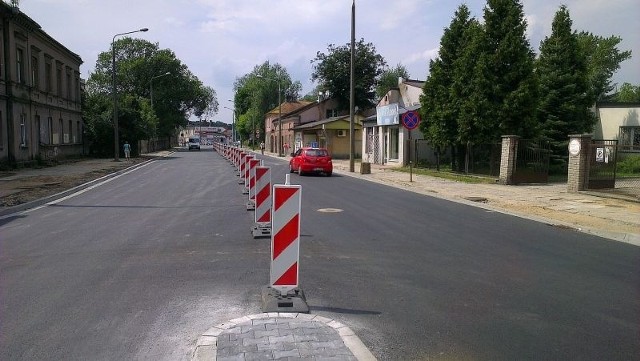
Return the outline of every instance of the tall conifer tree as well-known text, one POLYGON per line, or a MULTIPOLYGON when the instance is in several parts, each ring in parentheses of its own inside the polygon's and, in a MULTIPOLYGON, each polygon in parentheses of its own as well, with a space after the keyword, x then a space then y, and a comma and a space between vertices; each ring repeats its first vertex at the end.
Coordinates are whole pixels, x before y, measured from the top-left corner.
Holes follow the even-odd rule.
POLYGON ((567 7, 563 5, 556 13, 553 21, 551 35, 543 40, 540 47, 540 55, 536 64, 536 73, 538 77, 540 86, 540 96, 538 110, 538 116, 541 134, 545 138, 551 141, 554 155, 566 153, 564 149, 568 140, 568 135, 587 132, 591 132, 595 119, 589 109, 592 104, 592 97, 589 90, 587 67, 585 54, 580 48, 576 32, 572 31, 572 22, 567 7))
POLYGON ((423 88, 423 93, 421 97, 421 115, 424 120, 420 125, 420 129, 433 144, 442 149, 449 145, 454 152, 460 143, 460 138, 458 132, 458 119, 461 111, 459 95, 462 90, 458 87, 456 92, 453 87, 456 76, 456 69, 458 60, 464 52, 467 40, 467 30, 472 22, 476 21, 470 17, 470 12, 467 6, 463 4, 457 10, 449 27, 445 29, 440 45, 438 58, 430 62, 430 74, 423 88))
POLYGON ((487 47, 478 61, 486 65, 487 77, 486 83, 492 85, 486 89, 483 95, 488 105, 486 116, 489 121, 495 122, 493 139, 499 140, 501 135, 513 134, 525 137, 533 136, 535 129, 535 112, 537 101, 537 87, 533 71, 534 67, 534 54, 526 37, 526 23, 521 2, 517 0, 488 0, 484 12, 486 43, 487 47))

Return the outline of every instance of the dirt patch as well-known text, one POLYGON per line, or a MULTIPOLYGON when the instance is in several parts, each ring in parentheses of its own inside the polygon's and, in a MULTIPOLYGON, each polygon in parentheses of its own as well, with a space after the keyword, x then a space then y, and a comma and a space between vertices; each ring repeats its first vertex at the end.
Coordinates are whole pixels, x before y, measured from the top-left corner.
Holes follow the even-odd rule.
MULTIPOLYGON (((99 169, 95 169, 80 173, 73 173, 61 175, 39 175, 17 178, 19 179, 9 180, 0 178, 2 189, 2 193, 0 199, 0 207, 10 207, 33 201, 56 194, 107 175, 129 167, 135 164, 145 161, 147 159, 140 159, 129 162, 113 163, 99 169)), ((6 176, 15 175, 16 170, 2 175, 6 176)))

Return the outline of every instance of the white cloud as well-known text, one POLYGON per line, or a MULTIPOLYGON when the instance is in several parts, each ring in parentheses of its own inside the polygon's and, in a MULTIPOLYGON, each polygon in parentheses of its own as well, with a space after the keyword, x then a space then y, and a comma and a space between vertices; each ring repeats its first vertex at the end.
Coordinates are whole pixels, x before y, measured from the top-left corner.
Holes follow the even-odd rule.
MULTIPOLYGON (((306 92, 310 90, 311 61, 318 51, 325 52, 328 44, 344 45, 350 41, 351 0, 50 0, 23 0, 20 9, 39 23, 46 32, 83 58, 82 75, 86 76, 94 68, 98 53, 109 50, 112 35, 146 26, 151 31, 135 35, 174 51, 179 59, 207 85, 215 89, 222 104, 233 97, 233 81, 267 60, 283 64, 294 79, 302 82, 306 92)), ((412 78, 426 79, 429 60, 436 58, 443 29, 449 25, 457 8, 462 1, 438 0, 356 0, 356 37, 372 43, 391 67, 399 63, 406 66, 412 78)), ((553 16, 562 3, 567 3, 576 30, 587 30, 602 36, 619 35, 623 38, 621 49, 636 49, 640 43, 640 23, 636 17, 640 12, 640 3, 636 0, 522 0, 528 24, 527 33, 533 48, 537 50, 541 40, 550 33, 553 16)), ((634 58, 624 63, 616 78, 640 85, 640 55, 634 53, 634 58)), ((467 0, 467 4, 473 15, 480 19, 487 0, 467 0)), ((221 111, 216 120, 231 121, 231 112, 221 111)))

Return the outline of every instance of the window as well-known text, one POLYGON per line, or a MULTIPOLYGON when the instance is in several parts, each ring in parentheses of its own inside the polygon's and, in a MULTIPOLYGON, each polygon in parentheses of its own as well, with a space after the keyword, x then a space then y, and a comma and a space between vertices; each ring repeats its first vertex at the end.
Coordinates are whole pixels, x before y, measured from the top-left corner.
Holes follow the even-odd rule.
POLYGON ((68 68, 67 67, 66 74, 66 85, 67 99, 71 99, 72 95, 72 85, 70 69, 68 68))
POLYGON ((68 139, 69 137, 69 143, 75 143, 75 140, 73 136, 73 130, 72 121, 73 120, 69 119, 68 124, 68 130, 69 134, 68 139))
POLYGON ((56 73, 57 91, 57 95, 61 97, 62 95, 62 72, 61 65, 58 65, 56 69, 56 73))
POLYGON ((619 140, 620 149, 624 151, 640 152, 640 127, 632 127, 626 126, 624 127, 620 127, 620 131, 619 140))
POLYGON ((26 147, 27 145, 27 135, 26 122, 26 118, 25 114, 21 114, 20 117, 20 146, 22 147, 26 147))
POLYGON ((38 60, 37 56, 33 56, 32 58, 31 65, 32 86, 37 90, 39 90, 40 83, 39 80, 39 73, 38 75, 39 70, 38 65, 38 60))
POLYGON ((45 134, 42 138, 43 142, 46 144, 53 144, 53 122, 52 117, 48 117, 46 126, 45 130, 45 134))
POLYGON ((326 118, 338 117, 338 113, 337 109, 327 109, 326 112, 326 118))
POLYGON ((76 130, 77 138, 76 143, 81 143, 82 141, 82 133, 81 122, 79 121, 77 121, 77 126, 76 130))
POLYGON ((3 125, 4 120, 2 117, 2 112, 0 112, 0 150, 4 149, 4 145, 3 141, 4 139, 3 135, 4 123, 3 125))
POLYGON ((18 48, 16 51, 16 82, 19 83, 23 83, 24 81, 24 53, 22 49, 18 48))
POLYGON ((64 140, 63 135, 63 120, 64 119, 60 118, 58 123, 58 142, 55 144, 63 144, 64 140))
POLYGON ((389 160, 398 160, 399 158, 399 128, 397 127, 391 127, 389 130, 389 160))
POLYGON ((76 73, 75 82, 75 101, 80 102, 81 100, 80 83, 78 75, 76 73))
POLYGON ((37 131, 35 135, 36 135, 37 139, 35 140, 36 142, 36 144, 40 144, 42 141, 42 134, 41 130, 40 117, 39 115, 35 115, 35 118, 34 127, 37 131))
POLYGON ((52 92, 53 88, 52 87, 52 75, 53 77, 52 69, 52 65, 51 60, 47 60, 45 64, 45 91, 48 92, 52 92))

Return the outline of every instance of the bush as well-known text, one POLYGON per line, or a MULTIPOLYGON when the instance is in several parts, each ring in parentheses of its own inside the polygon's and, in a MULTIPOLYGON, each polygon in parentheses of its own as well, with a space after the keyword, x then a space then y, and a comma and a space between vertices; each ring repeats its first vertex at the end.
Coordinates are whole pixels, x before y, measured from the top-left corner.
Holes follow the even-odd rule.
POLYGON ((640 155, 630 155, 622 159, 618 162, 617 167, 618 172, 628 174, 640 174, 640 155))

